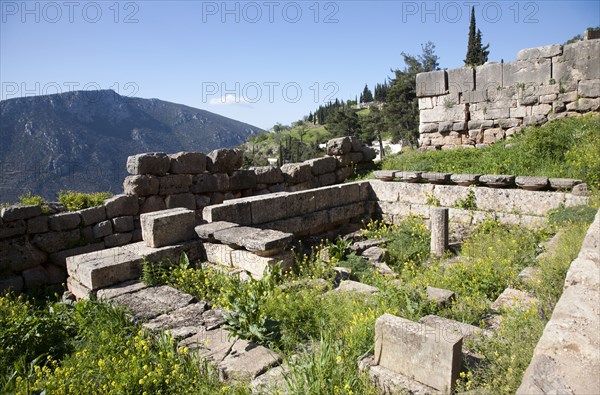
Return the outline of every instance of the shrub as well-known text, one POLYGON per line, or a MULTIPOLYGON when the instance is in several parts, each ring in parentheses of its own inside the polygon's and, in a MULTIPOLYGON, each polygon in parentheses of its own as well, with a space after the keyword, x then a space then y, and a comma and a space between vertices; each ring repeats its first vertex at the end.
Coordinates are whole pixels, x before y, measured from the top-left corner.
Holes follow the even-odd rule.
POLYGON ((39 195, 33 195, 30 191, 22 195, 19 195, 19 200, 21 204, 26 205, 37 205, 41 207, 44 214, 49 214, 50 212, 48 205, 44 198, 39 195))
POLYGON ((552 225, 564 226, 570 223, 585 223, 589 224, 592 223, 597 212, 597 208, 593 208, 589 206, 577 206, 567 207, 561 206, 561 207, 550 211, 548 214, 548 222, 552 225))
POLYGON ((70 191, 60 191, 58 198, 59 202, 63 204, 69 211, 74 211, 97 206, 102 205, 105 199, 109 198, 113 195, 108 192, 82 193, 70 191))

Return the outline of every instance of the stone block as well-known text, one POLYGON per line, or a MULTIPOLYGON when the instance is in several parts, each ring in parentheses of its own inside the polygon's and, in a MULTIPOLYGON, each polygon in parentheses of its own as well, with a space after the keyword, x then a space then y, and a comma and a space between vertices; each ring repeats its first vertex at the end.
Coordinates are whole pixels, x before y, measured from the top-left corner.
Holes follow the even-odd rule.
POLYGON ((433 315, 429 315, 422 317, 419 321, 419 323, 426 325, 431 328, 434 328, 437 335, 443 340, 450 341, 454 341, 460 338, 466 340, 471 340, 483 335, 484 336, 491 336, 491 333, 487 330, 480 328, 476 326, 453 320, 433 315))
POLYGON ((364 294, 368 294, 373 295, 379 292, 378 288, 369 285, 354 281, 350 280, 341 281, 340 286, 330 292, 339 293, 349 293, 364 294))
POLYGON ((328 210, 327 211, 329 219, 329 224, 335 224, 358 218, 366 214, 366 206, 364 202, 358 202, 342 206, 334 207, 328 210))
POLYGON ((106 236, 103 240, 106 248, 111 248, 121 246, 131 242, 132 238, 132 232, 128 232, 126 233, 117 233, 110 235, 106 236))
POLYGON ((198 355, 199 358, 204 359, 213 364, 217 364, 223 360, 230 352, 236 340, 234 337, 230 336, 230 332, 219 328, 212 330, 202 330, 195 335, 183 340, 179 343, 179 347, 188 347, 191 352, 198 355))
POLYGON ((9 239, 0 240, 0 272, 19 272, 39 265, 46 261, 47 255, 45 252, 39 249, 25 238, 21 237, 9 239))
POLYGON ((527 176, 517 176, 515 180, 516 185, 520 188, 525 190, 532 191, 536 191, 545 190, 548 186, 549 182, 547 177, 527 176))
POLYGON ((312 177, 311 169, 310 165, 303 163, 287 163, 289 164, 284 164, 281 168, 284 177, 284 181, 288 184, 297 184, 309 181, 312 177))
POLYGON ((140 214, 142 237, 148 247, 161 247, 187 240, 194 236, 193 230, 195 225, 195 211, 179 208, 175 208, 152 213, 140 214))
POLYGON ((257 181, 257 176, 253 170, 235 170, 229 178, 229 189, 234 191, 237 190, 252 189, 256 187, 257 181))
POLYGON ((229 184, 229 176, 224 173, 217 173, 213 174, 207 173, 202 173, 204 174, 199 174, 193 177, 193 181, 190 189, 192 193, 199 194, 210 192, 217 192, 226 191, 230 189, 229 184))
POLYGON ((584 181, 576 179, 556 178, 550 178, 549 181, 551 189, 563 191, 571 190, 574 186, 582 183, 584 181))
POLYGON ((187 332, 191 334, 194 334, 200 331, 204 323, 202 315, 206 310, 208 306, 206 302, 200 302, 187 305, 172 312, 160 315, 143 324, 143 327, 151 331, 164 331, 169 330, 172 336, 177 333, 187 332))
POLYGON ((203 153, 197 152, 181 152, 169 155, 170 159, 170 168, 169 173, 174 174, 196 174, 203 173, 206 169, 206 157, 203 153))
POLYGON ((49 255, 49 259, 52 264, 56 266, 66 268, 66 259, 71 256, 79 255, 92 252, 101 250, 105 248, 103 241, 99 243, 94 243, 83 246, 61 251, 53 253, 49 255))
POLYGON ((281 261, 283 271, 288 271, 293 262, 293 257, 291 253, 287 252, 280 254, 267 257, 261 256, 251 252, 243 250, 235 250, 230 253, 232 266, 249 272, 255 279, 260 279, 268 268, 272 268, 281 261))
POLYGON ((85 226, 93 225, 99 222, 106 220, 106 210, 104 205, 100 206, 92 207, 76 211, 80 215, 82 220, 81 223, 84 227, 85 226))
POLYGON ((201 240, 191 240, 176 244, 158 248, 148 247, 143 241, 137 242, 123 246, 124 249, 140 257, 144 257, 147 261, 155 263, 163 263, 168 266, 170 264, 179 262, 182 253, 187 253, 186 254, 191 262, 197 261, 205 259, 204 248, 201 240))
POLYGON ((337 156, 333 157, 337 160, 338 164, 338 167, 342 167, 351 166, 360 163, 363 159, 362 153, 352 152, 349 153, 344 155, 337 156))
POLYGON ((598 111, 600 108, 600 98, 594 98, 596 99, 588 98, 579 98, 575 101, 567 104, 566 108, 568 112, 569 111, 581 112, 598 111))
POLYGON ((167 209, 180 208, 184 208, 190 210, 196 210, 196 200, 195 196, 191 193, 181 193, 179 194, 169 195, 165 197, 165 204, 167 209))
POLYGON ((225 203, 208 206, 203 209, 202 213, 203 219, 209 222, 225 221, 237 223, 241 225, 252 225, 252 217, 251 202, 245 199, 238 199, 240 200, 225 202, 225 203))
POLYGON ((77 300, 88 300, 94 297, 95 292, 88 288, 83 285, 72 277, 67 277, 67 287, 68 291, 72 293, 77 300))
POLYGON ((192 184, 192 175, 182 174, 169 174, 159 178, 159 195, 170 195, 182 193, 186 193, 190 192, 192 184))
POLYGON ((577 92, 579 96, 587 98, 596 98, 600 96, 600 79, 595 79, 593 80, 585 80, 579 81, 578 86, 578 90, 577 92))
POLYGON ((549 192, 531 191, 525 190, 514 190, 512 191, 514 202, 513 210, 518 213, 527 215, 544 216, 551 210, 558 208, 565 203, 565 194, 556 192, 551 193, 549 192))
POLYGON ((125 281, 139 278, 141 272, 142 258, 122 247, 117 247, 74 256, 67 257, 66 261, 68 274, 91 291, 117 284, 125 281))
POLYGON ((349 137, 341 137, 329 140, 326 147, 327 149, 327 154, 331 156, 336 155, 343 155, 351 152, 352 148, 352 143, 349 137))
POLYGON ((549 84, 551 77, 552 60, 545 58, 540 58, 535 60, 519 61, 504 63, 503 78, 503 87, 515 86, 521 84, 531 84, 542 85, 549 84))
POLYGON ((286 200, 287 193, 276 193, 272 194, 268 194, 261 198, 256 198, 249 201, 251 212, 252 224, 260 224, 277 220, 284 218, 288 216, 287 210, 288 206, 288 202, 286 200))
POLYGON ((420 110, 420 123, 445 122, 455 121, 456 122, 463 122, 466 120, 465 115, 465 104, 461 104, 449 102, 448 101, 445 105, 433 108, 433 109, 420 110))
POLYGON ((70 248, 78 244, 80 241, 81 234, 79 229, 73 229, 75 230, 60 232, 52 232, 36 234, 32 239, 31 243, 48 253, 53 253, 61 250, 70 248))
POLYGON ((74 229, 78 227, 81 221, 80 215, 76 212, 65 212, 49 216, 49 226, 51 230, 56 231, 65 231, 74 229))
POLYGON ((380 180, 387 181, 393 181, 394 179, 394 175, 395 171, 393 170, 379 170, 373 172, 373 176, 378 179, 380 180))
POLYGON ((490 308, 495 311, 499 311, 515 309, 519 309, 526 310, 539 304, 539 302, 537 299, 526 292, 511 288, 506 288, 498 297, 494 302, 490 308))
POLYGON ((517 61, 533 61, 542 58, 551 58, 562 54, 562 46, 558 44, 544 46, 540 47, 523 49, 518 52, 516 57, 517 61))
POLYGON ((40 206, 34 205, 26 205, 22 206, 18 205, 12 205, 14 206, 5 207, 0 210, 0 217, 4 223, 9 222, 20 220, 23 220, 42 215, 42 210, 40 206))
POLYGON ((149 196, 158 194, 159 190, 159 181, 158 177, 151 175, 134 175, 132 176, 128 176, 125 178, 123 183, 124 193, 128 195, 149 196))
POLYGON ((214 234, 219 231, 239 226, 238 224, 230 222, 222 221, 216 221, 218 222, 213 222, 196 226, 194 229, 196 233, 200 238, 208 240, 214 240, 215 238, 214 234))
POLYGON ((336 182, 340 183, 352 176, 353 172, 354 172, 352 167, 341 167, 343 168, 338 168, 335 173, 336 177, 336 182))
POLYGON ((445 332, 441 332, 434 328, 389 314, 385 314, 377 319, 375 329, 375 360, 377 364, 394 372, 413 378, 419 382, 443 392, 450 393, 454 390, 459 375, 462 358, 462 337, 452 336, 442 336, 445 332))
POLYGON ((505 175, 488 174, 480 176, 479 181, 483 185, 494 188, 510 188, 514 186, 515 176, 511 175, 505 175))
POLYGON ((133 195, 126 195, 117 195, 104 201, 104 205, 106 209, 106 215, 108 219, 111 219, 120 216, 128 216, 126 215, 134 216, 138 214, 139 207, 138 202, 137 196, 133 195))
POLYGON ((225 379, 246 380, 250 380, 255 378, 261 374, 266 372, 270 367, 280 364, 283 360, 278 354, 265 347, 252 343, 246 340, 237 339, 230 352, 219 364, 220 369, 225 379))
POLYGON ((359 202, 363 200, 367 200, 368 197, 366 191, 364 197, 361 197, 361 186, 357 183, 347 183, 345 184, 319 188, 307 193, 308 199, 307 205, 299 214, 306 214, 312 211, 316 211, 344 205, 359 202), (310 203, 314 199, 314 206, 310 203))
POLYGON ((162 196, 153 195, 155 196, 150 196, 146 198, 140 206, 140 214, 152 212, 156 211, 165 210, 166 208, 165 200, 162 196))
POLYGON ((93 235, 96 239, 99 239, 109 235, 113 233, 113 230, 112 221, 108 220, 106 220, 98 223, 92 227, 93 235))
POLYGON ((239 149, 233 149, 221 148, 210 152, 207 156, 207 170, 212 173, 230 173, 242 166, 243 162, 243 152, 239 149))
POLYGON ((232 267, 232 260, 231 255, 235 250, 229 246, 225 244, 208 243, 204 243, 205 252, 207 261, 211 263, 217 264, 228 267, 232 267))
POLYGON ((113 228, 115 233, 128 232, 133 230, 134 228, 134 220, 133 216, 120 216, 122 217, 117 217, 112 219, 113 228))
POLYGON ((475 188, 474 191, 478 209, 481 210, 492 211, 513 212, 515 205, 514 191, 504 189, 486 188, 475 188))
POLYGON ((287 247, 293 241, 293 234, 267 229, 260 229, 242 226, 238 227, 230 227, 214 232, 214 238, 222 243, 244 247, 248 250, 254 252, 258 251, 281 250, 287 247))
POLYGON ((284 181, 283 175, 280 168, 272 166, 265 166, 261 167, 255 167, 251 168, 256 175, 256 183, 261 184, 269 184, 267 185, 281 183, 284 181))
POLYGON ((449 173, 424 172, 420 175, 424 183, 425 182, 433 184, 445 184, 449 183, 451 174, 449 173))
POLYGON ((450 178, 452 183, 462 186, 467 186, 476 185, 479 183, 479 179, 481 175, 477 174, 452 174, 450 178))
POLYGON ((448 90, 448 74, 444 69, 439 71, 434 71, 416 74, 416 91, 417 97, 436 96, 446 94, 448 90))
MULTIPOLYGON (((419 133, 422 134, 434 133, 438 132, 438 123, 421 123, 419 126, 419 133)), ((431 109, 434 107, 429 107, 426 109, 431 109)))
POLYGON ((123 294, 113 298, 112 302, 128 308, 135 318, 139 320, 149 320, 158 316, 172 312, 182 308, 193 302, 194 298, 190 295, 168 286, 159 286, 155 287, 144 288, 136 292, 123 294))
POLYGON ((312 174, 316 176, 322 175, 327 173, 331 173, 335 171, 337 166, 337 162, 335 158, 331 156, 324 156, 326 157, 311 159, 304 162, 304 163, 309 165, 311 169, 312 174))
POLYGON ((448 89, 450 94, 454 94, 473 91, 475 88, 475 69, 471 67, 462 67, 460 68, 452 69, 447 71, 448 77, 448 89))
POLYGON ((110 300, 118 296, 139 291, 139 290, 149 287, 141 282, 137 280, 131 280, 109 287, 102 289, 97 291, 96 295, 98 299, 110 300))
POLYGON ((438 288, 428 286, 426 289, 428 302, 432 302, 441 306, 449 306, 456 298, 454 292, 449 290, 438 288))
POLYGON ((27 234, 35 234, 47 232, 49 228, 48 221, 48 216, 40 216, 34 217, 27 220, 27 234))
POLYGON ((499 63, 487 63, 480 66, 475 67, 476 78, 476 90, 480 91, 484 91, 488 88, 495 88, 503 86, 503 64, 499 63))
POLYGON ((169 171, 170 165, 170 158, 164 153, 144 153, 136 155, 129 156, 127 160, 127 171, 133 175, 146 175, 144 174, 163 175, 169 171))
POLYGON ((553 60, 553 76, 556 81, 563 84, 573 81, 577 81, 595 79, 600 79, 600 40, 586 40, 564 45, 563 48, 563 54, 553 60))
POLYGON ((327 186, 332 185, 336 183, 336 173, 328 173, 318 176, 318 182, 320 186, 327 186))

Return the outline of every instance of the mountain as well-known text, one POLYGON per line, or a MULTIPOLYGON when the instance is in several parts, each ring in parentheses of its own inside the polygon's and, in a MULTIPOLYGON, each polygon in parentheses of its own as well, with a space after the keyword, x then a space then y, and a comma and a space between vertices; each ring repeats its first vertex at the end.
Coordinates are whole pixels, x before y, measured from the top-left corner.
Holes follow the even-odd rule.
POLYGON ((0 202, 15 202, 20 194, 30 191, 47 199, 55 200, 59 190, 64 189, 86 192, 101 191, 121 192, 123 178, 127 175, 125 167, 127 157, 137 153, 157 151, 171 153, 182 151, 198 151, 206 153, 217 148, 235 146, 245 142, 249 136, 263 131, 259 128, 202 110, 161 100, 124 97, 111 90, 77 91, 52 95, 8 99, 0 102, 0 202))

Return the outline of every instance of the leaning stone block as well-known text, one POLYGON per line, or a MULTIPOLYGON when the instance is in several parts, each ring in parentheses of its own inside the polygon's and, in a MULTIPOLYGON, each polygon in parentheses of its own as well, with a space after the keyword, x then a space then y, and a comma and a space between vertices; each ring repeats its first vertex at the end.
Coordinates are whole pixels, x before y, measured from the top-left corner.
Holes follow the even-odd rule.
POLYGON ((394 372, 402 374, 441 391, 449 393, 453 392, 459 375, 462 357, 462 337, 445 337, 435 328, 388 314, 385 314, 377 319, 375 330, 375 360, 377 364, 394 372))
POLYGON ((68 274, 84 286, 91 290, 95 290, 123 282, 129 280, 138 278, 141 274, 141 268, 142 258, 121 247, 118 247, 70 257, 66 259, 68 274))
POLYGON ((145 153, 127 157, 127 171, 133 175, 146 175, 144 174, 163 175, 169 171, 170 165, 170 158, 164 153, 145 153))
POLYGON ((193 229, 195 225, 195 211, 179 208, 150 213, 142 214, 140 216, 142 236, 147 246, 152 247, 160 247, 188 240, 193 237, 193 229))

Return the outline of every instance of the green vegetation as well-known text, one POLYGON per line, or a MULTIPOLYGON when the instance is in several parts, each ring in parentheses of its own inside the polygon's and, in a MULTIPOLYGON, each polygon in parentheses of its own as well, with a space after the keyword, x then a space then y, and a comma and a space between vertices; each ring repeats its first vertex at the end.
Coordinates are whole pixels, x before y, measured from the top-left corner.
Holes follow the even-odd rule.
MULTIPOLYGON (((486 358, 480 365, 468 365, 459 381, 459 389, 508 394, 514 393, 530 360, 534 348, 561 292, 566 271, 577 254, 591 218, 591 209, 558 209, 551 217, 560 236, 553 252, 536 261, 540 242, 552 235, 545 231, 534 231, 486 220, 466 240, 459 255, 449 264, 429 257, 429 232, 421 219, 412 217, 393 225, 371 221, 366 227, 367 238, 384 238, 389 252, 387 262, 397 274, 391 277, 378 274, 365 260, 351 252, 348 242, 340 240, 314 247, 311 254, 298 254, 292 271, 283 275, 277 267, 260 280, 245 281, 220 269, 191 262, 183 255, 177 263, 144 264, 143 280, 151 284, 168 284, 235 313, 226 315, 228 329, 235 335, 267 345, 279 351, 290 368, 285 378, 289 394, 375 394, 376 390, 357 368, 357 360, 366 353, 373 352, 375 320, 385 312, 414 320, 433 314, 482 327, 492 302, 508 286, 528 291, 541 302, 528 311, 504 311, 501 329, 490 337, 482 336, 466 341, 465 346, 486 358), (378 295, 323 293, 332 287, 336 265, 351 268, 354 278, 379 288, 378 295), (456 302, 443 306, 429 302, 426 295, 426 286, 452 289, 457 295, 456 302), (538 269, 539 275, 524 283, 517 277, 521 269, 532 266, 538 269)), ((52 303, 35 304, 23 298, 0 297, 0 341, 1 391, 26 394, 44 389, 49 393, 96 393, 249 393, 248 386, 242 383, 237 386, 219 382, 215 371, 168 337, 147 334, 129 321, 121 310, 97 301, 78 302, 74 306, 52 303)))
MULTIPOLYGON (((58 197, 58 201, 65 206, 68 211, 74 211, 97 206, 102 205, 105 199, 109 198, 113 195, 108 192, 83 193, 71 191, 64 191, 60 190, 58 197)), ((25 205, 40 205, 44 214, 50 214, 50 209, 48 203, 44 198, 38 195, 33 195, 31 191, 19 196, 19 203, 25 205)))
POLYGON ((476 28, 476 22, 474 6, 472 5, 470 21, 467 53, 464 62, 466 66, 477 66, 482 65, 488 60, 489 50, 489 44, 484 46, 482 43, 482 34, 480 30, 476 28))
POLYGON ((530 127, 508 141, 497 142, 489 147, 481 149, 461 149, 445 151, 432 151, 423 153, 416 151, 405 151, 397 155, 386 157, 382 165, 383 169, 399 169, 421 171, 433 171, 462 173, 534 175, 583 179, 593 189, 600 189, 600 117, 589 115, 576 118, 568 118, 555 121, 540 127, 530 127))

